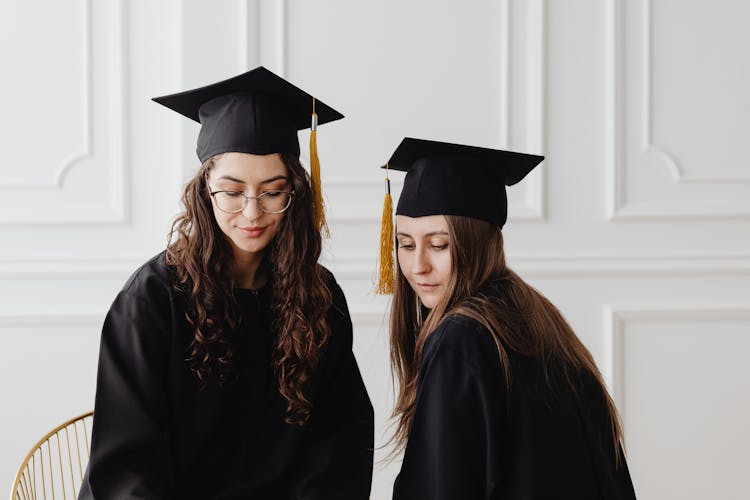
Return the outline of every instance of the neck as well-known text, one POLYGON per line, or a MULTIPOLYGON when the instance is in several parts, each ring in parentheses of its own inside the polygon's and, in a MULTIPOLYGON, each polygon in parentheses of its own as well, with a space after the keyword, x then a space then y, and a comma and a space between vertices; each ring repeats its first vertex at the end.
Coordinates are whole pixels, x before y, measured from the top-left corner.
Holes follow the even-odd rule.
POLYGON ((261 265, 263 258, 263 254, 241 254, 235 253, 234 263, 232 273, 235 286, 239 288, 254 289, 260 288, 266 283, 268 278, 265 272, 261 269, 261 265))

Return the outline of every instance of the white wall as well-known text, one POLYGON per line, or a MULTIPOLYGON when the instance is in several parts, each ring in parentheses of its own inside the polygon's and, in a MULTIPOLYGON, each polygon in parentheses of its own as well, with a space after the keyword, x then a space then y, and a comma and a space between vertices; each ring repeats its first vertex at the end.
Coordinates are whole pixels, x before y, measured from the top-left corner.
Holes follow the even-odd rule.
MULTIPOLYGON (((377 2, 280 0, 188 1, 9 0, 0 4, 0 58, 3 62, 0 185, 0 337, 4 345, 0 374, 0 488, 9 487, 17 465, 36 439, 59 421, 92 407, 99 326, 112 299, 132 270, 163 247, 183 182, 198 165, 193 151, 198 127, 149 101, 151 97, 214 81, 263 64, 342 111, 348 118, 320 128, 319 147, 332 232, 324 258, 346 290, 355 326, 355 350, 377 412, 380 443, 391 405, 385 321, 387 301, 370 293, 382 197, 382 174, 377 168, 405 135, 546 154, 547 161, 511 192, 506 239, 510 264, 559 306, 597 359, 614 392, 624 420, 631 470, 639 499, 743 498, 750 440, 750 367, 745 357, 750 348, 750 168, 745 151, 750 128, 748 4, 739 0, 503 0, 491 1, 381 0, 377 2)), ((398 463, 377 468, 372 498, 388 499, 398 463)))

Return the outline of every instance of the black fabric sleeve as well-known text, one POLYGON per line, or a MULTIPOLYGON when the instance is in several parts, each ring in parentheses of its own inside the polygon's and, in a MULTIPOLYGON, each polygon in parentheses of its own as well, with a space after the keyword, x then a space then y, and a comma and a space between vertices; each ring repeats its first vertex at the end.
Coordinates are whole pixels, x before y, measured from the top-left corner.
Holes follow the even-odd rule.
POLYGON ((331 289, 335 301, 329 316, 330 336, 315 393, 313 411, 303 453, 295 461, 291 479, 290 498, 296 500, 366 500, 369 496, 372 478, 374 433, 374 418, 373 409, 352 350, 352 325, 344 294, 334 280, 331 289))
POLYGON ((131 283, 118 295, 105 319, 101 337, 91 454, 89 463, 79 497, 80 500, 133 499, 171 499, 172 485, 171 459, 166 436, 167 402, 165 395, 165 376, 170 327, 169 312, 169 300, 164 291, 151 293, 148 286, 131 283))
POLYGON ((394 486, 394 500, 450 500, 459 499, 466 500, 494 498, 499 489, 498 466, 500 442, 495 430, 506 421, 504 389, 502 379, 498 374, 481 366, 482 357, 498 356, 493 344, 481 338, 476 328, 468 326, 466 322, 446 322, 432 334, 441 337, 424 356, 421 368, 415 411, 401 470, 394 486))

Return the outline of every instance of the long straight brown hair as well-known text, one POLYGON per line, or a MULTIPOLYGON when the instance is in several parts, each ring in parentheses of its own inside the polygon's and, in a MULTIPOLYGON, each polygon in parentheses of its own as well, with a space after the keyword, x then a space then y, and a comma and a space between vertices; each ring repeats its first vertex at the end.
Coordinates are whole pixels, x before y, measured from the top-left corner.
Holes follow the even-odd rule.
POLYGON ((449 235, 452 273, 444 295, 423 321, 418 298, 399 267, 396 276, 390 322, 392 370, 398 381, 397 401, 392 415, 397 423, 393 439, 396 445, 394 452, 401 451, 406 446, 415 408, 419 364, 426 339, 444 319, 455 314, 473 318, 492 333, 505 375, 506 388, 510 391, 510 368, 508 350, 541 359, 546 381, 550 383, 550 368, 553 363, 562 369, 564 381, 577 395, 579 389, 576 382, 581 374, 589 374, 598 382, 607 405, 615 449, 622 444, 622 433, 617 411, 591 354, 578 338, 556 307, 538 291, 525 282, 506 266, 502 232, 496 225, 473 218, 446 215, 449 235), (480 288, 494 281, 502 282, 504 291, 500 298, 481 293, 480 288))

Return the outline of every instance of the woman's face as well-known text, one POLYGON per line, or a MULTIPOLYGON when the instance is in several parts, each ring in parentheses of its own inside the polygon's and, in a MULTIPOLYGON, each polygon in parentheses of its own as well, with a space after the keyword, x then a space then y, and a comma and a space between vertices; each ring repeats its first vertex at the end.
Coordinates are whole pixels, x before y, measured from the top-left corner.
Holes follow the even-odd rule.
MULTIPOLYGON (((214 165, 208 176, 208 188, 210 192, 223 191, 231 191, 236 199, 243 199, 238 193, 253 197, 257 197, 267 191, 291 191, 291 184, 286 167, 279 154, 260 155, 232 152, 228 152, 214 159, 214 165)), ((237 213, 226 213, 218 208, 216 195, 211 197, 215 219, 232 247, 235 258, 240 263, 254 260, 260 257, 281 226, 285 213, 267 213, 261 210, 257 200, 249 199, 244 209, 237 213)))
POLYGON ((448 226, 445 216, 439 215, 414 218, 401 215, 396 215, 396 232, 398 247, 397 255, 400 268, 410 285, 426 307, 432 309, 440 300, 444 294, 452 272, 452 264, 448 226))

